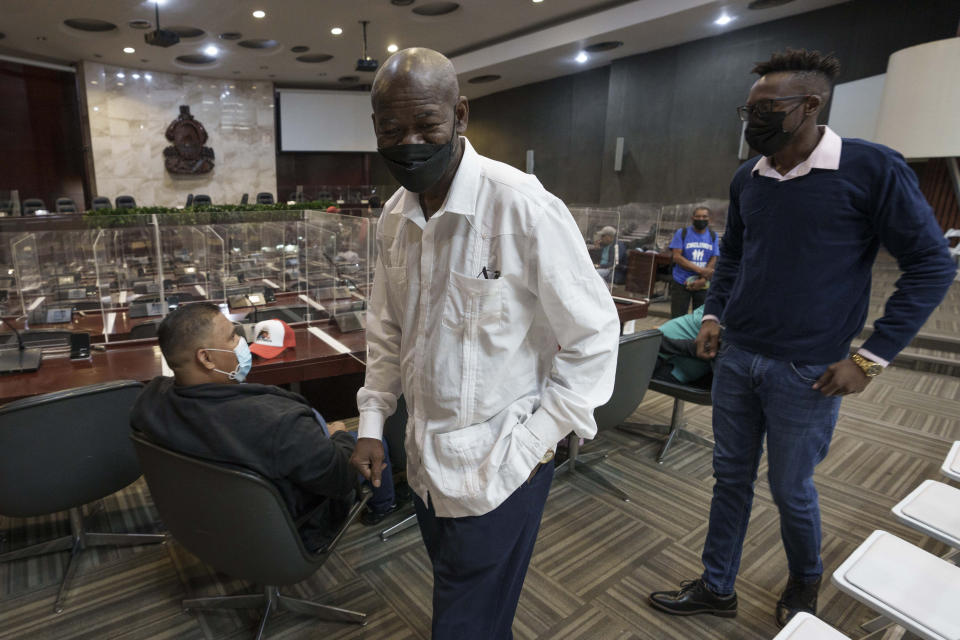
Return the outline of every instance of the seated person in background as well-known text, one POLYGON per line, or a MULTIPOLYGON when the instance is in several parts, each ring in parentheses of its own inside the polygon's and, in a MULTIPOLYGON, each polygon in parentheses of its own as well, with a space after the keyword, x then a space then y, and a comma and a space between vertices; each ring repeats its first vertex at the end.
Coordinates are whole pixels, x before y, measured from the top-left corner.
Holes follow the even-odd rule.
MULTIPOLYGON (((332 540, 354 500, 360 477, 348 462, 357 440, 340 422, 326 425, 322 417, 299 395, 274 386, 249 383, 241 384, 249 371, 252 358, 246 341, 235 333, 234 327, 215 304, 203 302, 187 305, 169 313, 157 328, 160 348, 175 377, 157 377, 146 385, 131 411, 131 425, 150 440, 172 450, 203 459, 237 465, 254 471, 274 482, 296 523, 305 546, 313 552, 323 548, 332 540)), ((384 514, 396 508, 388 457, 379 487, 375 487, 364 516, 384 514)))
POLYGON ((712 278, 719 253, 719 245, 716 234, 709 226, 710 210, 706 207, 697 207, 692 214, 692 225, 678 230, 674 235, 669 246, 672 251, 674 264, 670 291, 671 307, 671 317, 676 318, 688 314, 692 303, 693 309, 703 306, 706 299, 709 282, 712 278))
POLYGON ((606 226, 600 230, 600 236, 598 244, 602 248, 599 263, 595 265, 597 272, 605 282, 610 282, 612 276, 614 284, 624 284, 627 262, 627 251, 626 244, 621 241, 615 241, 617 232, 613 226, 606 226))
POLYGON ((658 356, 658 361, 653 376, 657 379, 688 385, 709 387, 708 378, 712 371, 712 362, 697 357, 695 341, 699 333, 703 317, 704 307, 700 306, 692 313, 672 319, 659 328, 663 336, 658 356))

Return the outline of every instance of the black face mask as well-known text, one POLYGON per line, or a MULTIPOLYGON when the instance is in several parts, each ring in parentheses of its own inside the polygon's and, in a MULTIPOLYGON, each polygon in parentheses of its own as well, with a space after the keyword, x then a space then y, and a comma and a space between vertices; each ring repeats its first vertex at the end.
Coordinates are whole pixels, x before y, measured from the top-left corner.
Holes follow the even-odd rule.
POLYGON ((708 227, 709 221, 707 220, 693 220, 693 227, 698 231, 702 231, 708 227))
POLYGON ((806 114, 799 124, 791 131, 783 131, 783 123, 785 118, 797 108, 803 105, 803 103, 788 111, 774 111, 764 114, 753 114, 748 122, 745 132, 745 139, 748 144, 763 155, 769 157, 781 150, 789 143, 792 137, 806 119, 806 114))
POLYGON ((454 145, 460 141, 457 132, 457 123, 455 120, 452 138, 445 144, 400 144, 384 148, 378 148, 378 152, 384 159, 391 174, 404 188, 415 193, 422 193, 437 183, 447 169, 454 152, 454 145))

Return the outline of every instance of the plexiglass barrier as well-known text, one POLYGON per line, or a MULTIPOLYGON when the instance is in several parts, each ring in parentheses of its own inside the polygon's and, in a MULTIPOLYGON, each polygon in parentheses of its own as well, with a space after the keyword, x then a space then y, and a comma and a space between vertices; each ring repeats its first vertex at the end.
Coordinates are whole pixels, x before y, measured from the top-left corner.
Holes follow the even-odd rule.
POLYGON ((621 282, 625 273, 627 256, 625 243, 620 239, 620 213, 615 209, 606 209, 583 207, 572 207, 570 211, 576 222, 596 270, 610 290, 621 282))
POLYGON ((363 348, 354 336, 341 342, 334 337, 364 329, 366 302, 372 276, 371 250, 376 219, 315 211, 286 210, 258 212, 190 212, 174 214, 75 217, 70 220, 14 218, 0 224, 0 312, 7 320, 27 320, 18 326, 91 332, 94 339, 111 342, 152 337, 161 318, 178 306, 206 300, 216 303, 232 321, 242 324, 275 317, 300 326, 315 327, 339 351, 364 360, 363 348))

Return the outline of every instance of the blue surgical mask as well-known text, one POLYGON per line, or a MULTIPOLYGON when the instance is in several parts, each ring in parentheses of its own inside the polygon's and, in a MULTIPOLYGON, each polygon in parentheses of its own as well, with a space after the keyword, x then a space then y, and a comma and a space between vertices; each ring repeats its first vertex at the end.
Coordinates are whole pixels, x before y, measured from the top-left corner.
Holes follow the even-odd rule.
POLYGON ((239 382, 243 382, 251 369, 252 365, 252 355, 245 340, 241 337, 233 350, 210 348, 206 350, 213 351, 233 352, 236 355, 238 363, 236 368, 230 372, 225 371, 215 368, 214 371, 224 374, 230 379, 239 382))

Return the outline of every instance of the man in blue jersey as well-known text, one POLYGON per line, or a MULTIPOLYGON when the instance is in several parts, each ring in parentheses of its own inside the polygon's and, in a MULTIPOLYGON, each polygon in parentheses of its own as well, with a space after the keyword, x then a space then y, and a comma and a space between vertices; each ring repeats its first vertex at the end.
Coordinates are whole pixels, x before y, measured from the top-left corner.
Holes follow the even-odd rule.
POLYGON ((669 246, 672 251, 674 264, 672 272, 673 279, 670 286, 671 318, 677 318, 690 313, 691 301, 694 310, 703 306, 719 252, 717 235, 709 226, 709 208, 701 206, 696 208, 692 215, 692 225, 678 230, 673 237, 669 246))
POLYGON ((717 355, 713 384, 714 486, 707 536, 702 556, 705 572, 676 591, 655 592, 649 598, 654 607, 675 615, 711 614, 733 618, 737 611, 736 582, 764 437, 767 441, 769 487, 778 509, 789 574, 774 616, 781 626, 799 611, 815 613, 822 572, 820 511, 812 474, 828 452, 842 396, 859 392, 908 344, 944 296, 956 272, 937 222, 919 189, 916 176, 897 151, 859 139, 844 139, 815 120, 828 99, 840 66, 836 58, 805 50, 788 50, 753 68, 760 77, 752 87, 746 105, 738 109, 749 145, 763 155, 742 165, 731 182, 728 218, 719 261, 705 305, 697 346, 699 356, 717 355), (881 244, 896 258, 903 274, 870 338, 851 356, 849 347, 867 318, 872 267, 881 244), (722 349, 716 354, 721 323, 724 328, 722 349))

